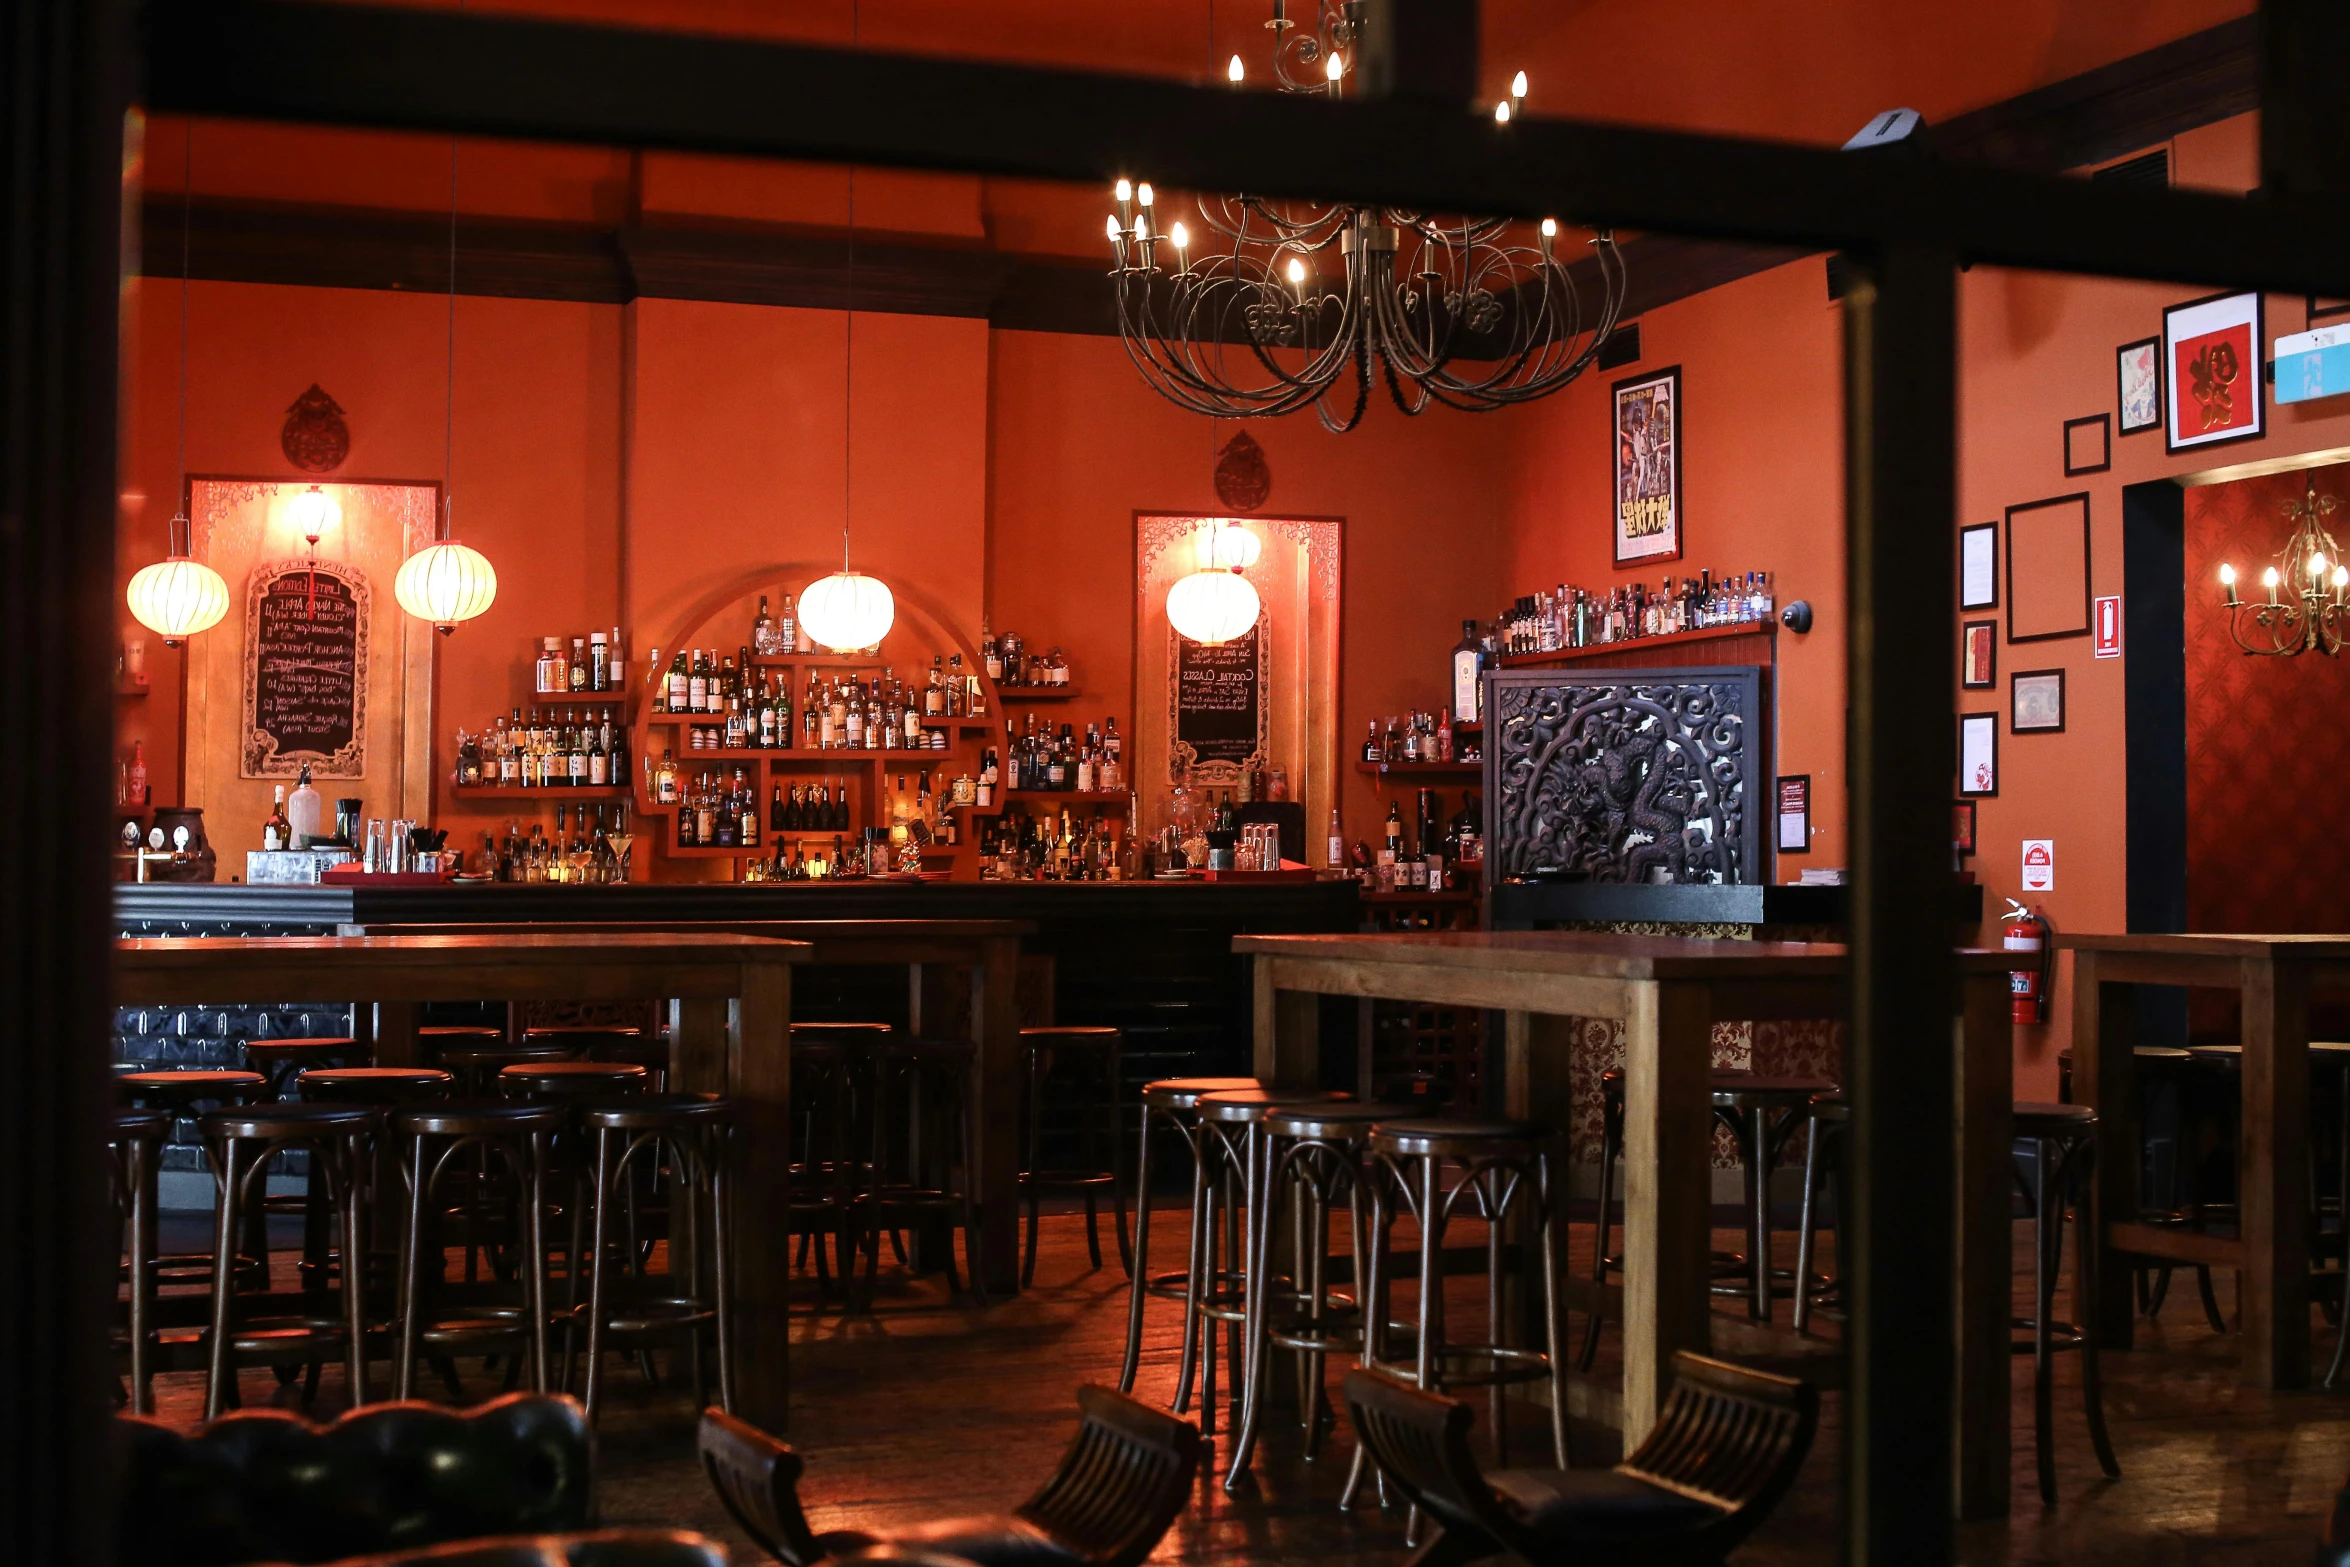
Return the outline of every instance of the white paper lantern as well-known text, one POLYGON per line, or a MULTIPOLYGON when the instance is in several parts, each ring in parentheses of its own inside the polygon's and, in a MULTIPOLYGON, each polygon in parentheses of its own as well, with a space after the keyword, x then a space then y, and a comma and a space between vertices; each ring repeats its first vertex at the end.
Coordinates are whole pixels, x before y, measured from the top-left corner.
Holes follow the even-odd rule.
POLYGON ((819 643, 837 653, 850 653, 879 644, 894 624, 894 595, 879 579, 844 570, 809 584, 799 602, 799 626, 819 643))
POLYGON ((174 556, 138 571, 129 583, 126 596, 129 610, 141 624, 162 636, 166 646, 177 646, 184 640, 215 626, 224 616, 230 603, 227 585, 218 572, 201 562, 185 556, 174 556))
POLYGON ((1206 524, 1196 532, 1189 543, 1195 571, 1244 570, 1256 564, 1261 557, 1263 543, 1252 530, 1243 525, 1220 523, 1206 524))
POLYGON ((1169 621, 1181 635, 1204 645, 1224 644, 1246 634, 1256 624, 1260 611, 1260 596, 1246 579, 1231 571, 1212 570, 1193 573, 1177 581, 1169 591, 1167 609, 1169 621))
POLYGON ((443 633, 491 608, 498 584, 494 567, 482 553, 451 539, 420 549, 403 563, 395 579, 395 596, 407 614, 430 622, 443 633))

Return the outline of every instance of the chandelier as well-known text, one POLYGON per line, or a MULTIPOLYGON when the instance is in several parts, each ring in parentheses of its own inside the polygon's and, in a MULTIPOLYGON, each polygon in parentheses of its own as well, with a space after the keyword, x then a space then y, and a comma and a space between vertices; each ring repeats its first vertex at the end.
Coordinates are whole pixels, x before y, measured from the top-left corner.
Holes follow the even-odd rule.
MULTIPOLYGON (((1549 395, 1583 374, 1614 327, 1625 298, 1625 265, 1610 230, 1590 239, 1601 297, 1591 315, 1557 252, 1558 223, 1546 217, 1531 233, 1511 220, 1237 195, 1198 197, 1199 234, 1179 219, 1161 228, 1151 185, 1120 179, 1107 225, 1122 340, 1146 383, 1180 407, 1217 417, 1271 417, 1314 406, 1325 427, 1343 433, 1360 423, 1377 378, 1405 414, 1418 414, 1432 401, 1469 412, 1489 411, 1549 395)), ((1289 19, 1286 0, 1274 0, 1272 73, 1279 90, 1342 96, 1362 27, 1363 0, 1316 0, 1310 28, 1289 19)), ((1493 113, 1501 135, 1522 108, 1527 83, 1522 71, 1493 113)), ((1236 87, 1246 78, 1245 62, 1235 54, 1225 74, 1236 87)))
POLYGON ((2266 601, 2243 602, 2236 592, 2237 572, 2231 563, 2219 568, 2232 637, 2247 654, 2294 656, 2311 651, 2338 656, 2343 645, 2345 616, 2350 616, 2350 571, 2321 519, 2338 509, 2336 497, 2318 495, 2312 479, 2303 498, 2283 503, 2284 516, 2296 523, 2295 531, 2263 574, 2266 601))

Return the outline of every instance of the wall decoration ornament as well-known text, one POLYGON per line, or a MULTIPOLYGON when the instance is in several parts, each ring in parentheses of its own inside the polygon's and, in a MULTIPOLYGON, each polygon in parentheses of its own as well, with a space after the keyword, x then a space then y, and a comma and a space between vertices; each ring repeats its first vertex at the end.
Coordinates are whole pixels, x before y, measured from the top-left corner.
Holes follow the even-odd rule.
POLYGON ((1967 689, 1989 689, 1996 685, 1996 652, 1998 624, 1994 619, 1962 622, 1961 686, 1967 689))
POLYGON ((2111 468, 2112 416, 2101 412, 2063 422, 2063 443, 2064 471, 2067 477, 2104 472, 2111 468))
POLYGON ((2265 433, 2265 381, 2263 367, 2267 347, 2261 294, 2256 291, 2208 297, 2164 310, 2163 357, 2167 452, 2174 452, 2262 437, 2265 433))
POLYGON ((1970 797, 1990 797, 1998 794, 1997 713, 1960 714, 1960 776, 1958 794, 1970 797))
POLYGON ((1680 559, 1684 553, 1683 518, 1679 505, 1682 488, 1682 432, 1679 365, 1613 383, 1612 387, 1614 560, 1617 566, 1680 559))
POLYGON ((1549 875, 1604 883, 1755 884, 1769 879, 1757 812, 1771 779, 1761 723, 1760 671, 1752 667, 1605 671, 1570 679, 1555 671, 1503 671, 1492 677, 1489 731, 1495 738, 1487 810, 1489 880, 1549 875))
POLYGON ((1214 471, 1214 484, 1219 501, 1237 511, 1250 513, 1264 504, 1270 495, 1272 476, 1262 448, 1243 428, 1223 447, 1214 471))
POLYGON ((2062 733, 2065 727, 2065 670, 2058 669, 2017 671, 2011 679, 2010 733, 2062 733))
POLYGON ((2153 430, 2163 425, 2161 339, 2149 338, 2123 345, 2117 349, 2117 407, 2120 435, 2130 435, 2153 430))
POLYGON ((281 448, 288 461, 297 469, 311 473, 330 473, 347 459, 351 441, 344 410, 316 382, 289 407, 281 433, 281 448))

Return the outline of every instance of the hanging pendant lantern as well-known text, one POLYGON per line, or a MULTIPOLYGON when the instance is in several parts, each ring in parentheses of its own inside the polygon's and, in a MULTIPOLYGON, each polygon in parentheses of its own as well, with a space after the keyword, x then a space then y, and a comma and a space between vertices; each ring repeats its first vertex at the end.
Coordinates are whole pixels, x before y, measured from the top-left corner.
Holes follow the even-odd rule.
POLYGON ((179 539, 188 535, 189 522, 183 512, 171 521, 175 553, 164 561, 147 566, 133 576, 126 592, 127 607, 141 624, 161 636, 166 647, 176 647, 189 638, 218 624, 225 615, 230 601, 227 586, 221 575, 207 564, 175 551, 179 539))
POLYGON ((808 585, 800 598, 799 625, 815 640, 839 655, 877 646, 894 624, 894 595, 880 579, 844 569, 808 585))
POLYGON ((1212 569, 1195 572, 1177 581, 1169 591, 1166 607, 1169 621, 1179 633, 1192 641, 1211 646, 1227 643, 1247 634, 1259 619, 1261 603, 1255 588, 1234 570, 1212 569))
POLYGON ((498 584, 494 567, 483 554, 453 539, 443 539, 416 552, 404 562, 395 579, 395 595, 402 608, 413 617, 431 622, 439 633, 450 634, 458 623, 477 617, 493 605, 498 584))

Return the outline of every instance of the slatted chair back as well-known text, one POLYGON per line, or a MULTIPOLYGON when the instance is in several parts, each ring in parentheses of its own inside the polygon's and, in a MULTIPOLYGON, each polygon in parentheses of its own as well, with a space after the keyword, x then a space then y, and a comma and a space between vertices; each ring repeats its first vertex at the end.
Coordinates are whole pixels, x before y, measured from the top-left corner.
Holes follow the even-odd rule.
POLYGON ((1618 1469, 1645 1482, 1722 1509, 1728 1516, 1711 1528, 1735 1540, 1761 1520, 1787 1492, 1811 1444, 1817 1421, 1817 1392, 1806 1383, 1682 1351, 1675 1355, 1673 1386, 1655 1427, 1618 1469))
POLYGON ((705 1472, 728 1512, 761 1549, 790 1567, 809 1567, 825 1557, 799 1503, 795 1488, 804 1468, 801 1458, 785 1444, 759 1428, 713 1407, 702 1412, 698 1444, 705 1472))
POLYGON ((1042 1530, 1093 1567, 1135 1567, 1148 1556, 1187 1502, 1198 1464, 1199 1433, 1195 1426, 1103 1386, 1088 1383, 1078 1390, 1081 1424, 1056 1471, 1015 1515, 1042 1530))
POLYGON ((1376 1369, 1355 1369, 1346 1374, 1344 1392, 1356 1436, 1403 1500, 1435 1518, 1453 1536, 1452 1547, 1520 1548, 1523 1532, 1500 1508, 1468 1443, 1475 1412, 1466 1402, 1429 1393, 1376 1369))

